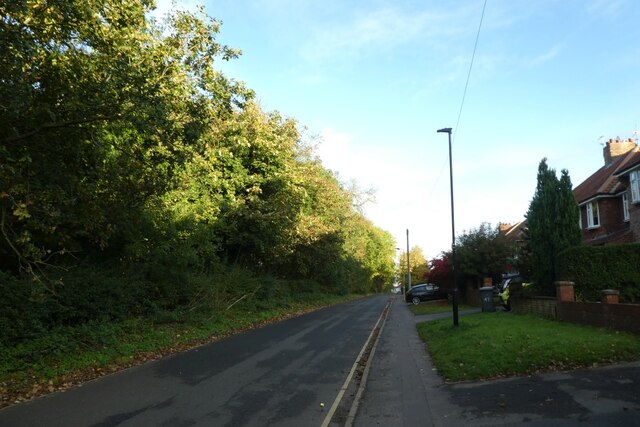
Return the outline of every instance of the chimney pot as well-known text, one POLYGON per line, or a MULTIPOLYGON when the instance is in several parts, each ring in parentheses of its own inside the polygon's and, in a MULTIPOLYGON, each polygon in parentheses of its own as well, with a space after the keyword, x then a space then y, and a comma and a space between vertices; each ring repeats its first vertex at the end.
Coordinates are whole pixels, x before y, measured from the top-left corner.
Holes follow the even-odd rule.
POLYGON ((630 138, 627 140, 621 140, 619 136, 616 139, 610 138, 608 143, 604 146, 603 150, 603 154, 605 162, 605 166, 611 163, 620 156, 624 155, 636 147, 635 142, 630 138))

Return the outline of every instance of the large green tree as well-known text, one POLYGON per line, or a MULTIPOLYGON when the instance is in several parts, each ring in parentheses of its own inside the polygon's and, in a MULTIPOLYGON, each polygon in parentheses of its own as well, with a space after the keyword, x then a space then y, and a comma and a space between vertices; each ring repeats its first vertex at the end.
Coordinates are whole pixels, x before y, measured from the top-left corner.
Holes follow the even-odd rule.
POLYGON ((163 27, 146 18, 154 2, 133 0, 30 0, 3 3, 0 24, 0 153, 3 163, 0 173, 2 188, 0 257, 28 271, 56 254, 117 247, 129 241, 143 241, 145 222, 153 221, 145 213, 174 181, 174 175, 194 153, 201 152, 206 133, 210 131, 215 118, 229 115, 252 94, 213 69, 215 60, 233 58, 238 52, 215 41, 219 23, 204 16, 180 12, 173 13, 163 27))
POLYGON ((488 277, 498 280, 508 269, 513 260, 515 248, 513 243, 500 234, 497 227, 493 227, 487 223, 482 223, 478 228, 466 231, 457 238, 456 249, 456 260, 461 274, 474 279, 479 285, 484 277, 488 277))
POLYGON ((217 42, 220 23, 201 12, 172 11, 161 23, 149 17, 154 2, 135 0, 20 0, 0 3, 0 261, 0 270, 15 278, 14 287, 1 289, 2 297, 11 303, 0 306, 0 318, 10 322, 17 312, 42 316, 42 325, 73 324, 97 318, 104 319, 142 315, 147 310, 171 310, 218 300, 213 306, 224 306, 248 295, 286 295, 268 287, 321 288, 329 292, 377 292, 392 284, 395 244, 390 235, 367 220, 360 209, 366 194, 342 182, 317 159, 297 122, 277 112, 264 112, 253 99, 253 92, 217 70, 218 61, 235 58, 240 52, 217 42), (232 278, 239 269, 246 276, 265 278, 238 288, 232 278), (14 310, 16 300, 27 305, 14 310), (28 280, 18 277, 26 271, 28 280))
POLYGON ((553 283, 556 279, 557 263, 557 256, 562 250, 580 244, 581 234, 578 223, 579 219, 579 212, 577 204, 573 196, 571 181, 567 170, 562 170, 559 180, 554 169, 549 169, 546 158, 539 163, 536 190, 526 215, 527 222, 526 241, 526 252, 531 271, 532 278, 540 291, 546 294, 553 295, 555 291, 553 283))
MULTIPOLYGON (((424 283, 428 276, 429 270, 429 265, 424 255, 422 248, 418 246, 414 246, 410 248, 409 257, 409 262, 411 273, 411 282, 412 286, 420 283, 424 283)), ((398 283, 399 282, 406 287, 408 283, 407 264, 407 254, 405 250, 400 256, 397 272, 398 283)))

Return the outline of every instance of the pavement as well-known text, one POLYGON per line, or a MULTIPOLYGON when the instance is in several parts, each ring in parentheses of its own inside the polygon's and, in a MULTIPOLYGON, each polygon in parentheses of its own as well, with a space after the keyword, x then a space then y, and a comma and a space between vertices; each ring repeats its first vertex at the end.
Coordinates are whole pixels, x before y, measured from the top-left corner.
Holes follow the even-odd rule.
MULTIPOLYGON (((451 316, 450 313, 425 316, 413 316, 401 298, 396 296, 373 356, 365 390, 354 424, 361 426, 505 426, 525 424, 529 426, 640 426, 640 362, 625 363, 587 369, 548 373, 504 379, 472 382, 445 383, 438 374, 429 357, 425 345, 418 336, 415 323, 451 316)), ((461 317, 479 310, 460 312, 461 317)))

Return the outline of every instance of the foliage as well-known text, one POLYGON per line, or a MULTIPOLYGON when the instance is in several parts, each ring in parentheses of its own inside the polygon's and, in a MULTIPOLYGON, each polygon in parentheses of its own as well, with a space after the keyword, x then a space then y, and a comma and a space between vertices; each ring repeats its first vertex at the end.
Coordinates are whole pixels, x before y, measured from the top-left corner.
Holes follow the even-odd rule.
POLYGON ((499 282, 502 274, 509 269, 508 268, 514 256, 515 248, 514 244, 504 236, 499 233, 498 227, 493 228, 487 223, 482 223, 478 228, 463 232, 456 240, 456 260, 460 274, 475 279, 480 284, 483 278, 490 277, 499 282))
POLYGON ((527 315, 514 315, 502 312, 467 315, 458 327, 452 327, 449 319, 421 323, 417 325, 420 337, 425 341, 438 372, 447 380, 458 381, 531 374, 539 371, 562 370, 620 361, 637 361, 640 357, 640 338, 630 334, 544 319, 527 315))
MULTIPOLYGON (((429 273, 429 265, 423 253, 422 249, 418 246, 413 246, 409 252, 409 261, 411 272, 411 281, 412 285, 423 283, 428 279, 429 273)), ((408 283, 407 264, 407 252, 403 251, 400 256, 396 274, 397 278, 397 281, 406 287, 408 283)))
POLYGON ((260 109, 251 90, 217 70, 218 61, 236 58, 240 52, 216 41, 221 24, 202 12, 173 11, 162 23, 148 17, 154 2, 133 0, 38 0, 3 3, 0 19, 0 124, 0 203, 0 262, 1 268, 0 343, 15 344, 61 327, 129 319, 198 308, 215 317, 231 306, 250 306, 256 301, 286 300, 296 288, 338 294, 379 292, 392 285, 395 242, 389 233, 374 226, 361 212, 363 194, 353 186, 345 185, 317 159, 295 119, 260 109))
POLYGON ((557 258, 559 253, 564 250, 580 243, 581 235, 578 223, 579 219, 579 211, 573 195, 571 181, 567 170, 562 170, 561 179, 557 178, 555 170, 551 169, 547 166, 545 158, 539 164, 536 190, 526 215, 527 221, 527 229, 525 235, 526 252, 532 273, 532 278, 541 293, 553 295, 555 291, 553 284, 557 276, 557 258))
POLYGON ((621 245, 597 247, 581 246, 570 248, 560 253, 558 259, 558 278, 562 280, 569 280, 575 283, 574 288, 578 299, 586 301, 599 301, 602 289, 614 289, 620 291, 620 301, 630 303, 638 303, 640 299, 640 271, 638 267, 640 263, 640 244, 621 245))
POLYGON ((428 281, 437 285, 442 288, 448 289, 452 288, 452 276, 453 272, 451 266, 451 252, 442 252, 439 256, 430 260, 430 271, 428 277, 428 281))
POLYGON ((65 1, 9 2, 3 12, 0 72, 2 76, 0 122, 11 125, 0 128, 0 152, 5 167, 0 171, 3 184, 2 223, 3 241, 2 256, 27 271, 68 252, 100 250, 127 240, 142 238, 135 232, 151 219, 145 208, 171 184, 174 173, 197 147, 213 115, 225 114, 251 97, 251 92, 214 71, 212 67, 217 58, 230 59, 238 52, 214 41, 220 23, 186 13, 174 12, 163 29, 146 19, 151 2, 107 0, 103 2, 65 1))

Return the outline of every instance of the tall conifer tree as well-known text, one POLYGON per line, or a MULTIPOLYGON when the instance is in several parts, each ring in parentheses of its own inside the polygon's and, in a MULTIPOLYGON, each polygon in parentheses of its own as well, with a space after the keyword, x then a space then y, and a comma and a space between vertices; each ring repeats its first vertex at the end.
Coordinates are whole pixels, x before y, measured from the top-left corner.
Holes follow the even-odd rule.
POLYGON ((553 283, 556 278, 557 255, 563 250, 576 245, 580 244, 579 214, 578 207, 572 193, 572 184, 567 170, 562 170, 561 179, 557 178, 555 170, 548 168, 546 157, 539 164, 536 190, 526 216, 528 224, 527 237, 527 251, 530 257, 532 272, 532 277, 542 292, 550 294, 554 292, 553 283))

